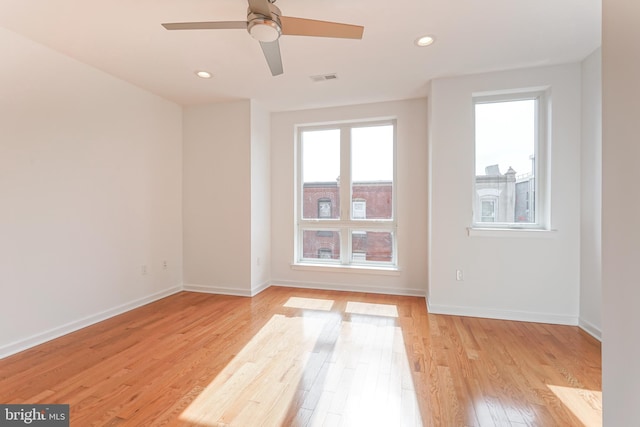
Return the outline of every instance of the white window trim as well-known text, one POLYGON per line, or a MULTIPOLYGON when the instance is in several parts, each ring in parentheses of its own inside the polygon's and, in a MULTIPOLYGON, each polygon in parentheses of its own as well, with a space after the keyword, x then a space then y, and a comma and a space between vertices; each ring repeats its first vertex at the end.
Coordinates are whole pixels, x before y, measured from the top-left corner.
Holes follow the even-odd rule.
POLYGON ((523 228, 511 228, 507 229, 497 228, 473 228, 469 227, 466 234, 470 237, 509 238, 556 238, 558 234, 558 230, 523 228))
POLYGON ((360 265, 322 264, 310 262, 306 262, 304 263, 292 263, 289 267, 293 270, 323 272, 331 271, 343 273, 380 275, 395 276, 400 276, 402 270, 398 267, 385 266, 381 265, 360 265))
POLYGON ((354 122, 341 122, 319 125, 302 125, 296 126, 296 163, 295 204, 296 214, 294 254, 293 266, 328 268, 340 267, 354 271, 362 271, 368 269, 374 272, 387 271, 398 271, 397 214, 397 123, 395 119, 383 119, 381 120, 365 120, 354 122), (351 219, 352 198, 350 132, 351 128, 393 125, 393 156, 392 209, 391 219, 351 219), (341 146, 340 153, 341 158, 340 181, 344 183, 349 183, 349 191, 340 192, 340 210, 338 219, 324 219, 318 218, 306 219, 302 217, 304 199, 303 195, 302 168, 302 133, 306 131, 327 130, 340 129, 341 146), (355 263, 351 260, 352 232, 387 231, 392 234, 392 250, 393 258, 391 262, 362 261, 355 263), (315 259, 303 258, 303 250, 302 246, 303 234, 305 230, 326 231, 338 231, 341 237, 340 242, 340 260, 315 259))
POLYGON ((549 184, 550 166, 548 162, 548 152, 551 140, 551 126, 550 111, 551 94, 549 87, 539 87, 512 91, 500 91, 476 93, 472 94, 473 134, 473 171, 471 184, 472 188, 472 208, 469 231, 472 236, 471 230, 497 230, 502 236, 503 232, 528 230, 551 231, 550 214, 550 191, 549 184), (475 221, 475 209, 479 209, 475 202, 476 197, 475 150, 475 125, 476 121, 475 114, 475 105, 479 103, 504 102, 537 99, 535 135, 537 141, 534 154, 535 159, 535 167, 534 174, 536 182, 535 189, 534 205, 536 206, 534 223, 506 223, 502 222, 482 223, 475 221))

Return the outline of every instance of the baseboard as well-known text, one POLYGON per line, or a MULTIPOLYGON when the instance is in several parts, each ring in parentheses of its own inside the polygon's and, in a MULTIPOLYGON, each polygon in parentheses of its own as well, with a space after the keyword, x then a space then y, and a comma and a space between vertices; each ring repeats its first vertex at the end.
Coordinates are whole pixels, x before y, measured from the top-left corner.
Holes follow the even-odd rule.
POLYGON ((393 287, 380 287, 366 286, 344 283, 334 284, 336 283, 306 282, 283 280, 281 280, 271 283, 271 286, 311 289, 357 292, 407 296, 414 296, 423 297, 426 295, 426 291, 422 289, 400 289, 393 287))
POLYGON ((18 341, 0 347, 0 360, 17 353, 59 337, 76 331, 86 327, 124 313, 134 309, 182 291, 182 286, 176 286, 113 308, 101 312, 63 325, 18 341))
POLYGON ((265 290, 271 286, 270 282, 266 282, 254 287, 252 287, 251 292, 251 296, 255 296, 265 290))
POLYGON ((183 290, 192 292, 205 293, 217 294, 235 296, 251 297, 255 295, 260 292, 253 292, 253 290, 245 289, 240 289, 228 287, 211 286, 207 285, 186 284, 183 286, 183 290))
POLYGON ((579 322, 579 327, 602 343, 602 333, 600 329, 590 322, 580 317, 579 322))
POLYGON ((434 314, 453 315, 471 317, 489 318, 494 319, 533 322, 577 326, 578 324, 578 316, 572 316, 546 313, 485 308, 431 304, 427 299, 427 309, 430 314, 434 314))

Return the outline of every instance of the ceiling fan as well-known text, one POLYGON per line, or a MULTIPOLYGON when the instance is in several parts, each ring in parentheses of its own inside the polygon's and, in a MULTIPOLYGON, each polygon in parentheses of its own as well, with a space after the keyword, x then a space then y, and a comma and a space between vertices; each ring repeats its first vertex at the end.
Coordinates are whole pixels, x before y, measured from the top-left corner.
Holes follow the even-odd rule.
POLYGON ((167 23, 161 24, 165 29, 170 30, 230 29, 246 29, 252 37, 259 41, 273 77, 283 73, 283 68, 278 40, 281 35, 292 35, 339 38, 358 39, 362 38, 364 27, 362 26, 301 18, 282 16, 280 9, 273 4, 277 0, 248 0, 247 21, 225 21, 203 22, 167 23))

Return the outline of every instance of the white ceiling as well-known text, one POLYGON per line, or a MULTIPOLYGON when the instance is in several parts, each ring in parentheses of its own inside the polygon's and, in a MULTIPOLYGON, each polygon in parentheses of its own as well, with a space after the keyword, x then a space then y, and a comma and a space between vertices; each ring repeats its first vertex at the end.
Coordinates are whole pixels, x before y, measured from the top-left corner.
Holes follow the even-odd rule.
POLYGON ((601 44, 601 0, 277 0, 283 15, 356 24, 365 26, 363 40, 333 39, 282 35, 280 42, 285 74, 272 78, 258 42, 243 30, 167 31, 159 25, 164 22, 246 20, 247 0, 0 0, 0 25, 172 101, 185 105, 251 98, 273 111, 353 104, 425 96, 427 82, 433 78, 489 71, 580 61, 601 44), (434 34, 438 40, 431 47, 419 48, 412 42, 422 34, 434 34), (309 76, 337 72, 338 80, 313 83, 309 76), (203 69, 215 75, 209 80, 198 79, 193 72, 203 69))

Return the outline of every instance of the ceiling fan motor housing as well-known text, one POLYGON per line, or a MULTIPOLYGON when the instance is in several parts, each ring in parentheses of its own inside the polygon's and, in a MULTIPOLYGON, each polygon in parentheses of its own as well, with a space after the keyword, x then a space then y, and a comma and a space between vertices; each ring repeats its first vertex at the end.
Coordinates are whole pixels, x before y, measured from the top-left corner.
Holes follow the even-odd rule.
POLYGON ((271 3, 269 3, 269 8, 271 12, 271 16, 265 16, 252 12, 249 8, 247 18, 247 29, 250 35, 255 39, 261 42, 272 42, 278 39, 282 33, 281 25, 279 17, 281 13, 279 9, 271 3))

